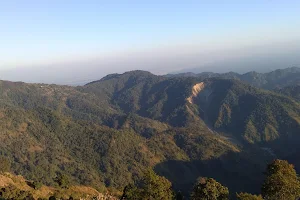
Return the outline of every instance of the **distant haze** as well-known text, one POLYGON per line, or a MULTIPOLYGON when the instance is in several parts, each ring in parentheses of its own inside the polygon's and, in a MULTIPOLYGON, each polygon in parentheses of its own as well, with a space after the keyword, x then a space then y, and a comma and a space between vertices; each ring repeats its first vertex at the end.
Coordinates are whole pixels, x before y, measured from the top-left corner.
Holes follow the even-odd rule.
POLYGON ((231 49, 226 52, 218 50, 214 50, 202 53, 201 49, 182 52, 178 50, 156 49, 149 52, 138 52, 126 55, 122 54, 112 55, 97 59, 93 59, 73 62, 57 63, 46 65, 42 65, 34 67, 27 67, 2 70, 0 74, 0 78, 5 80, 31 82, 38 83, 51 83, 73 85, 81 85, 99 79, 108 74, 113 73, 122 73, 126 71, 138 69, 150 71, 155 74, 161 74, 185 72, 192 72, 196 73, 205 72, 225 72, 232 71, 240 73, 244 73, 249 71, 266 72, 276 69, 291 67, 295 66, 300 67, 300 59, 299 55, 300 49, 300 45, 290 44, 285 45, 279 44, 270 44, 265 46, 247 47, 243 49, 231 49))
POLYGON ((93 0, 82 1, 70 0, 63 1, 55 0, 47 2, 43 1, 30 0, 28 1, 5 1, 0 4, 0 79, 15 81, 51 83, 74 85, 80 85, 100 78, 111 73, 121 73, 126 71, 139 69, 149 71, 155 74, 161 74, 181 72, 201 72, 205 71, 220 72, 234 71, 241 73, 254 70, 264 72, 286 67, 300 66, 300 1, 244 1, 230 0, 225 2, 199 1, 153 1, 146 3, 116 1, 112 3, 105 3, 93 0))

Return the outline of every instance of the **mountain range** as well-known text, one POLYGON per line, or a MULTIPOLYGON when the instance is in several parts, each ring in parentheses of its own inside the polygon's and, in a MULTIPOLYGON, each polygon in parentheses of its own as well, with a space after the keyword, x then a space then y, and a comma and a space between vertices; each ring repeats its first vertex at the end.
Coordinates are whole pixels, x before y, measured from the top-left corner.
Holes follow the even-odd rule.
POLYGON ((112 191, 121 191, 128 184, 138 181, 146 169, 150 167, 171 181, 175 190, 182 190, 185 194, 189 193, 194 182, 200 176, 212 177, 229 187, 232 192, 245 191, 255 193, 259 192, 266 164, 275 158, 287 159, 300 170, 299 156, 300 128, 300 104, 299 100, 300 68, 293 67, 263 74, 252 72, 240 75, 232 72, 223 74, 209 73, 194 74, 190 73, 157 76, 145 71, 132 71, 121 74, 111 74, 99 80, 77 87, 43 84, 31 84, 19 82, 0 81, 0 155, 11 162, 11 172, 22 175, 31 180, 40 180, 47 185, 54 185, 53 179, 58 171, 70 177, 71 182, 94 187, 98 189, 108 188, 112 191))
POLYGON ((291 85, 299 85, 300 83, 300 68, 296 67, 290 67, 292 68, 280 69, 266 73, 260 73, 253 71, 244 74, 234 73, 236 72, 218 73, 209 72, 195 73, 187 72, 189 73, 168 74, 165 76, 169 77, 196 77, 204 79, 207 78, 218 77, 228 79, 236 79, 260 88, 267 89, 271 89, 280 88, 291 85))

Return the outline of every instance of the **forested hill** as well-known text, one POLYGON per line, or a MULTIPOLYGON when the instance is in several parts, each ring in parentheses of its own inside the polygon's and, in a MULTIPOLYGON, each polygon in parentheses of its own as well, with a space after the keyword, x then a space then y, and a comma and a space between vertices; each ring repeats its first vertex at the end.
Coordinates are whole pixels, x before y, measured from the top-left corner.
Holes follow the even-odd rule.
POLYGON ((299 84, 287 86, 286 87, 277 89, 276 91, 284 95, 290 96, 291 97, 299 101, 300 101, 300 82, 299 84))
POLYGON ((263 179, 263 172, 267 163, 276 158, 288 159, 296 164, 296 168, 300 168, 295 161, 299 151, 298 147, 300 128, 300 109, 299 102, 282 92, 268 91, 254 87, 235 79, 192 77, 175 77, 157 76, 145 71, 134 71, 121 74, 113 74, 83 86, 73 87, 56 85, 19 83, 4 81, 0 81, 0 138, 1 142, 0 155, 11 163, 10 171, 32 180, 41 180, 44 184, 51 185, 56 184, 52 179, 60 172, 69 177, 72 183, 92 186, 98 188, 112 188, 121 192, 127 184, 139 181, 144 171, 150 167, 171 181, 175 189, 188 193, 196 179, 200 176, 212 177, 229 187, 233 192, 240 191, 258 192, 263 179))
POLYGON ((300 68, 298 67, 292 67, 284 69, 280 69, 266 73, 260 73, 253 71, 242 74, 237 73, 233 72, 223 73, 218 73, 206 72, 195 74, 196 73, 187 72, 189 73, 169 74, 165 76, 167 77, 197 77, 202 79, 216 77, 224 78, 229 79, 237 79, 249 84, 253 85, 253 86, 265 89, 275 89, 282 88, 288 86, 292 86, 298 84, 300 84, 300 68))

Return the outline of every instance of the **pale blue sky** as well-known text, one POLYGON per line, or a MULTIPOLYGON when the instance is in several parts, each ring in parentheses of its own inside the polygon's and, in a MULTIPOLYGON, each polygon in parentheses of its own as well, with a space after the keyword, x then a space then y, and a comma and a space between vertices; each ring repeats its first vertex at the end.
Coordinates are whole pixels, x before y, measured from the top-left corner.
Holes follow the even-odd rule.
POLYGON ((147 1, 137 1, 63 0, 2 0, 0 4, 0 70, 16 67, 41 67, 55 63, 86 62, 99 59, 112 59, 129 54, 133 57, 141 52, 167 54, 171 51, 179 51, 183 50, 188 54, 215 50, 221 52, 225 52, 229 49, 238 49, 250 46, 265 46, 268 51, 268 44, 299 44, 300 38, 300 1, 251 0, 201 1, 175 1, 159 1, 155 0, 147 1))

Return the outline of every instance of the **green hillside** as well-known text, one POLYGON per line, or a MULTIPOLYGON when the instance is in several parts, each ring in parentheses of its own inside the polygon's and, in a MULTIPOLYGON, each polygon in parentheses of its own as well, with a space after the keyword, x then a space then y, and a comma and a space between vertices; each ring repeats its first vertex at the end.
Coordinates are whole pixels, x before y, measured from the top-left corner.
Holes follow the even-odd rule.
POLYGON ((129 183, 137 182, 148 167, 152 167, 160 175, 167 177, 172 183, 175 189, 188 193, 198 176, 209 176, 228 186, 233 191, 243 191, 258 192, 266 164, 277 156, 291 160, 297 155, 293 149, 298 143, 300 126, 300 104, 285 95, 256 88, 236 80, 213 78, 204 79, 196 77, 174 77, 156 76, 148 72, 140 71, 133 71, 122 74, 114 74, 97 81, 78 87, 38 84, 15 83, 6 81, 0 82, 0 138, 1 142, 0 155, 11 162, 11 171, 32 180, 40 180, 48 186, 55 184, 53 179, 59 171, 69 177, 72 183, 92 186, 98 189, 111 188, 121 191, 129 183))
POLYGON ((291 97, 299 101, 300 101, 300 84, 296 84, 298 85, 293 85, 289 86, 279 89, 275 90, 275 91, 287 96, 291 97))
POLYGON ((215 129, 224 131, 250 143, 264 143, 276 140, 276 139, 289 137, 294 139, 299 136, 300 125, 298 120, 300 113, 300 104, 285 96, 256 88, 235 80, 214 79, 214 80, 203 81, 205 86, 196 98, 196 104, 198 107, 199 111, 205 118, 207 122, 212 125, 215 129))

